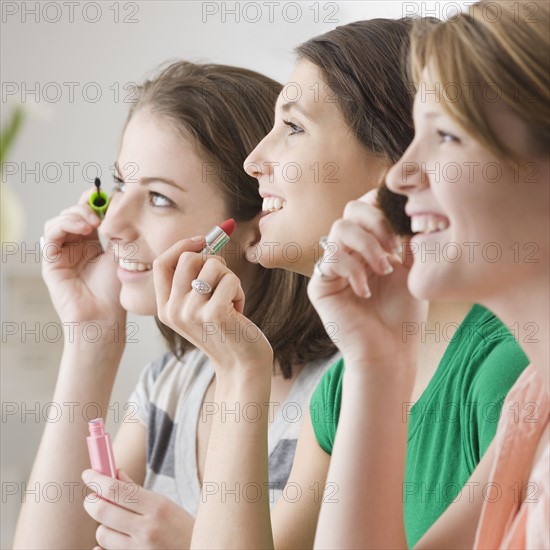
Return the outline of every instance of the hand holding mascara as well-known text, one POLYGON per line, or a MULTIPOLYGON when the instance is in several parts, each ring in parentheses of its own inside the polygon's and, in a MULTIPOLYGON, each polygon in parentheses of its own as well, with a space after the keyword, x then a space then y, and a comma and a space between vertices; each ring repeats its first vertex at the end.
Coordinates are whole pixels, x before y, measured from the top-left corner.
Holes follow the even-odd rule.
POLYGON ((107 210, 109 203, 109 196, 105 192, 101 190, 101 182, 99 177, 96 177, 94 183, 96 187, 96 191, 92 193, 89 199, 89 205, 92 209, 98 216, 101 219, 103 219, 107 210))

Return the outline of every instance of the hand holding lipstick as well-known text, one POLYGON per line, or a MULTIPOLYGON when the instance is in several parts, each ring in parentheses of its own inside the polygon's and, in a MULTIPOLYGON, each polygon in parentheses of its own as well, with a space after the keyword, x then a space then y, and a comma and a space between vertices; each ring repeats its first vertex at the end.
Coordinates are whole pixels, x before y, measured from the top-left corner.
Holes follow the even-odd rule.
MULTIPOLYGON (((179 333, 208 355, 216 365, 240 365, 241 370, 248 366, 257 371, 259 361, 269 365, 268 373, 272 365, 273 352, 269 343, 259 328, 243 315, 245 298, 239 278, 225 264, 223 258, 205 253, 217 252, 227 241, 219 228, 215 228, 206 238, 198 237, 178 242, 156 259, 153 265, 153 272, 157 303, 157 315, 162 322, 179 333), (188 251, 191 243, 197 252, 188 251)), ((234 226, 229 220, 220 226, 231 231, 234 226)))

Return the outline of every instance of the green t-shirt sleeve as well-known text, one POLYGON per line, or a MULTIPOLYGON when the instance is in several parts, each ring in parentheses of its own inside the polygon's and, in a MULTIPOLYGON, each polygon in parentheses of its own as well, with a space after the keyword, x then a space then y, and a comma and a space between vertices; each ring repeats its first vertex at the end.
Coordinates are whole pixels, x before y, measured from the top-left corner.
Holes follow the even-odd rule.
POLYGON ((312 395, 310 403, 310 410, 313 429, 317 440, 321 448, 330 455, 332 453, 340 411, 342 390, 342 379, 344 367, 344 363, 341 358, 324 374, 319 384, 312 395))
POLYGON ((515 340, 511 338, 508 342, 503 342, 491 349, 486 358, 474 381, 470 395, 470 424, 472 428, 470 449, 472 449, 473 455, 470 459, 474 461, 474 466, 479 462, 494 438, 501 414, 502 405, 507 394, 519 376, 528 365, 529 360, 515 340))

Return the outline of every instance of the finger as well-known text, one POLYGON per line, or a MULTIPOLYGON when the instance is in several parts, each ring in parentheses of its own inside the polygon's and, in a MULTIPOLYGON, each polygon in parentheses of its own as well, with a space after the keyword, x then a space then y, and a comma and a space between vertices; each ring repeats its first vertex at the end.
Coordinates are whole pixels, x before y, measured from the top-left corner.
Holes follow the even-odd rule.
POLYGON ((352 222, 373 234, 387 251, 393 252, 400 245, 400 238, 391 230, 391 226, 382 212, 378 207, 361 200, 356 200, 348 203, 345 208, 343 218, 352 222))
POLYGON ((79 215, 91 223, 99 225, 100 219, 95 212, 91 209, 87 203, 82 205, 81 204, 67 208, 61 211, 60 215, 69 214, 75 214, 79 215))
MULTIPOLYGON (((198 312, 200 307, 212 299, 213 293, 224 275, 232 272, 226 267, 224 262, 220 262, 218 257, 210 256, 209 257, 198 272, 193 269, 192 273, 189 269, 177 270, 174 279, 175 283, 172 290, 170 300, 176 303, 181 303, 186 299, 188 307, 198 312), (194 278, 208 283, 212 287, 212 292, 207 294, 201 294, 192 288, 192 282, 194 278), (195 275, 191 278, 193 272, 195 275)), ((225 302, 226 306, 232 302, 225 302)))
POLYGON ((145 489, 136 483, 116 480, 108 476, 103 475, 90 469, 86 469, 82 474, 82 478, 85 484, 93 491, 99 494, 102 498, 125 508, 139 514, 145 513, 146 507, 143 501, 147 492, 145 489))
MULTIPOLYGON (((187 239, 179 241, 154 260, 153 265, 153 274, 155 290, 157 298, 157 307, 163 307, 169 299, 173 284, 174 274, 179 263, 185 261, 181 258, 185 253, 198 252, 204 247, 205 237, 201 236, 196 238, 187 239)), ((187 256, 188 261, 191 256, 187 256)))
POLYGON ((314 273, 313 277, 316 281, 328 284, 328 282, 323 280, 322 274, 327 278, 342 278, 347 279, 352 289, 356 295, 365 298, 370 297, 371 293, 368 283, 368 267, 349 253, 343 250, 339 250, 334 256, 333 261, 327 262, 322 258, 319 265, 320 273, 314 273))
POLYGON ((83 205, 88 203, 89 199, 93 192, 97 191, 94 185, 83 192, 80 196, 78 202, 79 205, 83 205))
POLYGON ((208 304, 214 306, 218 304, 227 311, 226 305, 232 303, 236 311, 242 314, 244 310, 245 298, 244 292, 242 288, 240 280, 235 274, 228 270, 221 278, 218 282, 211 298, 208 304))
POLYGON ((132 538, 126 534, 118 532, 115 530, 111 529, 104 525, 99 525, 96 531, 96 539, 102 548, 113 550, 128 550, 132 548, 132 538))
POLYGON ((345 219, 340 219, 334 223, 330 233, 328 241, 337 247, 335 254, 323 256, 325 263, 329 263, 333 260, 332 256, 338 255, 338 251, 343 250, 347 252, 353 252, 352 256, 356 255, 364 261, 375 272, 380 275, 386 275, 392 272, 393 268, 389 260, 389 254, 381 245, 376 237, 353 222, 345 219))
POLYGON ((135 531, 136 527, 136 522, 142 521, 142 515, 124 508, 123 505, 118 505, 102 498, 96 493, 90 493, 84 500, 84 508, 90 517, 101 524, 120 533, 128 535, 135 531))
POLYGON ((43 234, 45 243, 53 243, 61 245, 69 240, 69 236, 73 236, 73 242, 77 236, 78 237, 88 235, 93 232, 95 228, 88 222, 82 218, 74 215, 70 215, 58 219, 49 224, 45 225, 43 234))
POLYGON ((126 472, 122 469, 117 469, 117 475, 118 479, 125 482, 129 482, 134 483, 134 482, 126 472))

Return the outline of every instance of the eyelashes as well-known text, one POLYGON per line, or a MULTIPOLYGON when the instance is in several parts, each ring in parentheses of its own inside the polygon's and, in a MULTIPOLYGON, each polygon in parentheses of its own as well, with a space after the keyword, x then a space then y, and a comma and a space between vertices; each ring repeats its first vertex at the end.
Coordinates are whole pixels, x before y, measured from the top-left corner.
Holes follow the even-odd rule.
POLYGON ((303 132, 303 129, 291 122, 283 119, 283 123, 291 129, 291 131, 290 135, 295 135, 303 132))
POLYGON ((125 185, 124 181, 120 178, 116 176, 113 177, 114 181, 113 192, 117 192, 122 191, 122 187, 125 185))
MULTIPOLYGON (((151 206, 159 208, 163 208, 172 207, 176 204, 170 199, 164 195, 160 193, 152 191, 148 191, 148 202, 151 206)), ((126 183, 122 179, 117 176, 114 176, 114 180, 113 193, 124 192, 126 183)))
POLYGON ((437 130, 437 133, 440 139, 441 143, 445 142, 449 143, 452 142, 456 143, 460 142, 460 139, 455 136, 454 135, 447 132, 441 130, 437 130))

